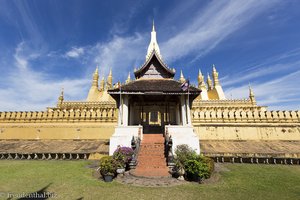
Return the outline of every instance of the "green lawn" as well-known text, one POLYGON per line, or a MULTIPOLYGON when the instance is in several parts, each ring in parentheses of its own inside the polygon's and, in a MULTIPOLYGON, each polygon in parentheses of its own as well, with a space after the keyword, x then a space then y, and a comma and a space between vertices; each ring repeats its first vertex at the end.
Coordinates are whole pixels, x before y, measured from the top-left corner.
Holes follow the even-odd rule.
POLYGON ((105 183, 96 179, 92 176, 93 170, 86 167, 91 161, 0 161, 0 192, 1 199, 6 199, 8 192, 16 193, 31 193, 40 190, 49 185, 46 191, 55 193, 57 199, 78 199, 83 197, 85 199, 178 199, 240 199, 244 200, 249 199, 253 199, 257 200, 262 199, 270 199, 274 200, 279 199, 300 199, 300 166, 276 165, 234 164, 224 164, 220 167, 225 169, 215 176, 221 179, 213 183, 201 184, 187 184, 178 186, 155 188, 128 186, 115 182, 109 183, 105 183))

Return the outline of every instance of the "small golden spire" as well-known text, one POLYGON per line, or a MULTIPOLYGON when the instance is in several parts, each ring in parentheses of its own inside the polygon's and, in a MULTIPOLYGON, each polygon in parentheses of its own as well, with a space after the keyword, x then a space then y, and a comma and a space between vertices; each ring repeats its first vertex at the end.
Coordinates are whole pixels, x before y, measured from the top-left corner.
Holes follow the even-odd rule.
POLYGON ((99 75, 98 70, 98 66, 97 66, 93 75, 93 79, 92 86, 94 86, 98 88, 98 83, 99 75))
POLYGON ((198 88, 202 88, 202 89, 206 88, 206 86, 204 82, 204 76, 203 76, 201 71, 199 68, 198 77, 198 88))
POLYGON ((203 76, 201 70, 199 68, 198 75, 198 82, 203 81, 203 76))
POLYGON ((130 71, 128 74, 128 77, 125 83, 127 84, 127 83, 131 82, 130 71))
POLYGON ((111 89, 113 87, 112 82, 113 77, 112 76, 112 70, 111 68, 107 79, 107 89, 111 89))
POLYGON ((214 64, 213 63, 212 70, 213 80, 214 86, 221 85, 219 84, 218 73, 214 64))
POLYGON ((213 72, 216 72, 216 69, 214 63, 212 67, 213 68, 213 72))
POLYGON ((256 101, 255 96, 250 84, 249 85, 249 98, 252 104, 255 105, 256 103, 256 101))
POLYGON ((212 81, 208 73, 207 76, 207 80, 208 90, 209 90, 213 89, 212 85, 212 81))
POLYGON ((185 81, 185 78, 184 78, 182 70, 181 70, 179 82, 182 83, 186 82, 185 81))
POLYGON ((100 83, 100 90, 103 91, 104 91, 105 87, 105 79, 103 75, 101 82, 100 83))
POLYGON ((61 93, 58 99, 58 106, 62 104, 64 100, 64 88, 62 88, 61 93))

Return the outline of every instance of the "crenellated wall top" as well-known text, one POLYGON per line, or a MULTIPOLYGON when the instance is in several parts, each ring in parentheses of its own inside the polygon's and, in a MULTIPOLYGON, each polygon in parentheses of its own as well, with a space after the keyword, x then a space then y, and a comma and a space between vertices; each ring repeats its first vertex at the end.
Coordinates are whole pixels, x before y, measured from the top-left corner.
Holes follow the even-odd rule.
POLYGON ((246 111, 242 110, 227 110, 223 111, 219 110, 218 111, 212 110, 208 110, 204 111, 200 110, 193 110, 192 112, 192 116, 193 122, 207 122, 228 123, 226 122, 235 123, 241 122, 250 123, 248 122, 255 123, 299 123, 300 121, 300 110, 296 111, 266 111, 250 110, 246 111))
POLYGON ((117 109, 113 107, 109 108, 110 107, 102 107, 104 108, 99 108, 92 110, 82 110, 78 109, 68 110, 58 110, 60 109, 53 110, 49 109, 46 111, 36 111, 20 112, 22 111, 16 112, 0 112, 0 122, 29 122, 33 123, 40 122, 66 122, 71 121, 69 122, 82 121, 96 121, 115 122, 117 118, 117 109))

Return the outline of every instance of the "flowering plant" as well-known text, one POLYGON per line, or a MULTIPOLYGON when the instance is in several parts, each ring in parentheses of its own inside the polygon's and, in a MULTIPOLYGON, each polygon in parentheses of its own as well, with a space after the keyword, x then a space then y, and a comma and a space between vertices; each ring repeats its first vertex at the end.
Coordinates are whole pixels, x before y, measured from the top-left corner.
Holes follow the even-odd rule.
POLYGON ((120 167, 124 166, 123 167, 131 161, 132 157, 132 156, 134 153, 133 149, 129 147, 121 147, 119 146, 114 152, 113 154, 113 158, 117 161, 119 162, 119 167, 120 167))
POLYGON ((117 167, 117 162, 110 156, 105 156, 100 159, 100 163, 99 170, 102 176, 109 175, 114 175, 116 171, 117 167))

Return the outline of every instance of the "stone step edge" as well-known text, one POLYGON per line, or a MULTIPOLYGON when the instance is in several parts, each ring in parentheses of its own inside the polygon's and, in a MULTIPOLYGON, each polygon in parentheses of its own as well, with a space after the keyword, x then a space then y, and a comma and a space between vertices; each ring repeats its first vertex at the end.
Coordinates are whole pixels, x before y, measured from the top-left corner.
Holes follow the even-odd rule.
POLYGON ((130 169, 129 174, 135 177, 142 178, 153 179, 157 179, 169 177, 172 178, 172 176, 169 172, 168 170, 168 174, 170 175, 166 176, 146 176, 138 175, 134 174, 134 172, 135 171, 131 170, 130 169))

